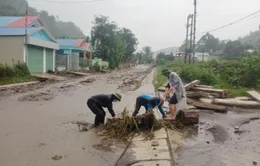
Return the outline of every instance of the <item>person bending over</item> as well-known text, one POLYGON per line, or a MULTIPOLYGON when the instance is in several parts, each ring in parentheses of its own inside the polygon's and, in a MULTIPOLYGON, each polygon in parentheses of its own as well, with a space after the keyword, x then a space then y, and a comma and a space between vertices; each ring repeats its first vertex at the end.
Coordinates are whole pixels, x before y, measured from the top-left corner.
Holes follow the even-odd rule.
POLYGON ((103 94, 93 96, 88 99, 87 104, 90 110, 96 115, 95 117, 94 126, 96 127, 100 125, 100 124, 104 124, 105 120, 106 113, 103 108, 103 107, 108 109, 111 115, 115 120, 117 117, 113 109, 113 102, 117 102, 121 101, 121 95, 117 93, 113 93, 115 94, 107 94, 109 95, 103 94))
POLYGON ((137 115, 142 105, 143 106, 144 106, 146 110, 146 112, 152 111, 153 108, 158 107, 159 110, 162 115, 163 118, 166 118, 166 115, 162 107, 163 107, 164 100, 162 98, 156 97, 155 97, 151 95, 143 94, 145 95, 139 95, 141 96, 137 97, 135 106, 135 110, 132 115, 134 118, 137 115))

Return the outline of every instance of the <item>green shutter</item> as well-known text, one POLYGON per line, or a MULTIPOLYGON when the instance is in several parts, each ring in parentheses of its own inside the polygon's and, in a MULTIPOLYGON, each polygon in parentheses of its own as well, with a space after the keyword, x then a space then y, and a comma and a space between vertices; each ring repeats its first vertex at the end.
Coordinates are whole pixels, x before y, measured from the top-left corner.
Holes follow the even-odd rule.
POLYGON ((53 71, 53 50, 51 49, 47 49, 46 47, 46 71, 50 70, 53 71))
POLYGON ((28 67, 30 72, 33 73, 42 73, 43 71, 43 49, 44 48, 35 46, 29 45, 28 46, 28 67))

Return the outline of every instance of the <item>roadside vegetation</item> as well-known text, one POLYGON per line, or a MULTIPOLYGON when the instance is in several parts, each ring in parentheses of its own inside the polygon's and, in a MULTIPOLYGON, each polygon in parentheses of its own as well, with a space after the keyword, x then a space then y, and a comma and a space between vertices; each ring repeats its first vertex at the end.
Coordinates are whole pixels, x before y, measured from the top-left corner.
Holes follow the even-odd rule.
POLYGON ((35 78, 31 76, 28 68, 26 64, 18 62, 19 63, 13 64, 13 66, 12 67, 7 65, 0 64, 0 85, 4 85, 8 84, 17 83, 26 82, 35 80, 35 78))
POLYGON ((167 81, 161 74, 161 70, 164 68, 168 68, 178 73, 182 79, 188 81, 192 81, 197 79, 201 81, 201 84, 212 85, 217 88, 228 90, 232 97, 245 95, 246 90, 252 89, 259 90, 260 88, 260 53, 253 53, 248 55, 247 55, 234 60, 215 60, 204 62, 198 62, 194 64, 188 65, 181 61, 170 61, 159 63, 157 69, 156 82, 155 86, 157 88, 163 85, 167 81))

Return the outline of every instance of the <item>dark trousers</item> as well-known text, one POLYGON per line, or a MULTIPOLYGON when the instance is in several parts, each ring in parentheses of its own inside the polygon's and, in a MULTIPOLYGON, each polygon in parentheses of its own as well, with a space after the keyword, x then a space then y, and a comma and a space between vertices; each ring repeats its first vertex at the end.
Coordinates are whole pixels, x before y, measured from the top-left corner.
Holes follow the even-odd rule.
POLYGON ((99 126, 100 124, 104 124, 105 120, 106 113, 105 112, 103 108, 94 100, 90 98, 87 102, 87 104, 90 110, 96 115, 94 124, 96 125, 94 126, 99 126))
POLYGON ((135 110, 132 115, 132 116, 136 116, 138 113, 142 105, 143 106, 144 106, 147 112, 148 107, 147 109, 146 105, 148 101, 145 99, 141 97, 139 97, 136 99, 135 110))

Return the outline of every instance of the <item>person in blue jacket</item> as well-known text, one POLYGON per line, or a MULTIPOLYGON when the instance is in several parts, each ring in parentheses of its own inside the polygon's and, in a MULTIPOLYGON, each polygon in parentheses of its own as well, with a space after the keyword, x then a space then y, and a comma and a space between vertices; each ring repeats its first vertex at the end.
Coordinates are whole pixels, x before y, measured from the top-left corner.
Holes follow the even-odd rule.
POLYGON ((138 96, 136 100, 135 110, 132 115, 134 118, 137 115, 142 105, 143 106, 144 106, 146 110, 146 112, 152 111, 153 108, 158 107, 159 110, 162 115, 163 118, 166 118, 166 114, 163 109, 163 107, 162 109, 164 101, 163 99, 159 97, 155 97, 151 95, 145 94, 138 96))

